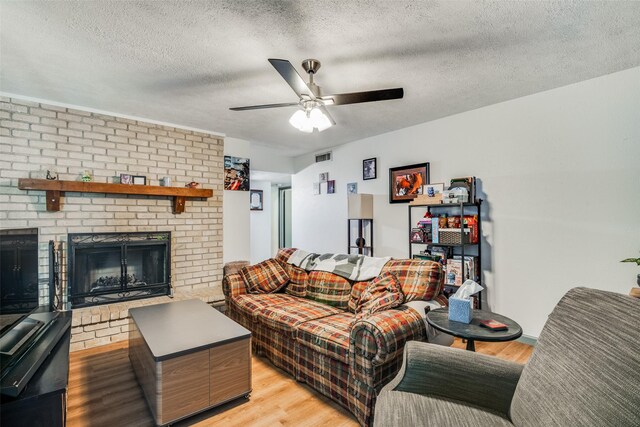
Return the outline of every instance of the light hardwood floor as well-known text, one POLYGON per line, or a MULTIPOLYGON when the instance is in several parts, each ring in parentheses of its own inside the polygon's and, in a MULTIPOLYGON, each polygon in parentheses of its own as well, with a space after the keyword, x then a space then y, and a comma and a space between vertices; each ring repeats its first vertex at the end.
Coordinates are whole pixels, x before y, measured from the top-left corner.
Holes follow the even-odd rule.
MULTIPOLYGON (((73 427, 153 426, 153 420, 128 359, 127 341, 71 353, 67 417, 68 426, 73 427)), ((267 359, 254 356, 252 362, 253 391, 249 400, 241 399, 175 424, 177 426, 257 426, 329 426, 334 427, 349 426, 357 427, 358 423, 350 413, 305 385, 297 382, 289 375, 271 365, 267 359)), ((532 347, 518 342, 498 343, 475 342, 477 352, 525 364, 532 352, 532 347)), ((465 344, 457 339, 453 347, 464 348, 465 344)))

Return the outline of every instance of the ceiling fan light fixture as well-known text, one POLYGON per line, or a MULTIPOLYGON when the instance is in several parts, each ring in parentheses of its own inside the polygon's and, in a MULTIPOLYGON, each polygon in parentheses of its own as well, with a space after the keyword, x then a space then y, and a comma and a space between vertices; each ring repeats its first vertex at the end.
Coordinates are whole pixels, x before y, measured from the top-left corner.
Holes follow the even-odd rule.
POLYGON ((307 120, 306 112, 302 110, 297 110, 291 117, 288 122, 294 127, 300 130, 302 130, 303 125, 304 125, 307 120))
POLYGON ((314 107, 303 110, 299 110, 294 113, 289 120, 289 122, 292 126, 305 133, 312 133, 314 128, 321 132, 332 126, 332 124, 328 117, 317 107, 314 107))
POLYGON ((313 125, 313 127, 317 128, 319 132, 321 132, 332 126, 331 122, 325 114, 318 108, 313 108, 310 113, 310 119, 313 125))
POLYGON ((305 133, 312 133, 314 128, 310 121, 306 121, 299 129, 301 131, 305 133))

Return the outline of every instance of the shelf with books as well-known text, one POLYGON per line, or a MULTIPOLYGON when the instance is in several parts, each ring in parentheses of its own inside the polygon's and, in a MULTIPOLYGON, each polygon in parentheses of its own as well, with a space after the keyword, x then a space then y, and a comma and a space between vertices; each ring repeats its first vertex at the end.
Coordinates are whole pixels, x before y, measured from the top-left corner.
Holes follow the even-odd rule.
MULTIPOLYGON (((455 204, 424 205, 420 204, 408 205, 408 217, 411 228, 409 235, 409 257, 436 260, 442 263, 445 276, 445 292, 447 296, 454 293, 461 284, 467 279, 471 279, 482 285, 482 228, 481 214, 482 198, 475 201, 455 204), (426 217, 418 219, 416 210, 426 217), (440 221, 447 224, 445 229, 440 227, 440 221), (418 228, 413 226, 418 220, 418 228), (432 210, 437 211, 437 214, 432 214, 432 210), (439 218, 447 216, 446 220, 439 218)), ((482 309, 481 296, 476 301, 477 308, 482 309)))

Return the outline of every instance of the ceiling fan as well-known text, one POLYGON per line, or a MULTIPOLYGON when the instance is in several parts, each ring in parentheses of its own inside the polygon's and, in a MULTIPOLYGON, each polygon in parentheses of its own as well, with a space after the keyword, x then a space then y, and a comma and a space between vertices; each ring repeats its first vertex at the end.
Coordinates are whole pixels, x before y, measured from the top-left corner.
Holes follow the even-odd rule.
POLYGON ((298 102, 259 105, 229 108, 230 110, 237 111, 298 106, 303 108, 295 112, 289 121, 293 126, 306 133, 312 133, 314 128, 323 131, 336 123, 326 109, 327 105, 340 105, 389 100, 403 98, 403 88, 397 88, 360 92, 347 93, 327 95, 323 95, 320 87, 314 83, 314 77, 321 65, 320 61, 313 59, 307 59, 302 62, 302 67, 309 76, 309 84, 305 82, 289 61, 281 59, 268 59, 271 64, 291 87, 299 98, 298 102))

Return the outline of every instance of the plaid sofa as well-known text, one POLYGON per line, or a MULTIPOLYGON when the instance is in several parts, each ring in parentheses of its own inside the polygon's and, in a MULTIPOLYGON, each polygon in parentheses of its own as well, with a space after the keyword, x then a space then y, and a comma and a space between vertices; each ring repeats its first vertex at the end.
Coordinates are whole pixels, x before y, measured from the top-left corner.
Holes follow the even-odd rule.
MULTIPOLYGON (((427 334, 422 315, 411 308, 403 306, 380 312, 356 321, 354 313, 339 307, 286 293, 255 294, 249 293, 246 285, 238 271, 242 264, 235 263, 225 266, 223 288, 228 316, 253 332, 252 346, 255 353, 265 355, 275 365, 350 410, 361 424, 367 426, 372 424, 376 395, 395 376, 401 367, 403 350, 406 342, 413 340, 426 341, 427 334)), ((446 306, 446 299, 442 293, 443 274, 439 264, 420 260, 391 260, 382 270, 392 272, 402 281, 411 285, 429 281, 434 292, 431 298, 446 306)), ((295 249, 287 248, 279 251, 275 259, 284 264, 295 249)))

